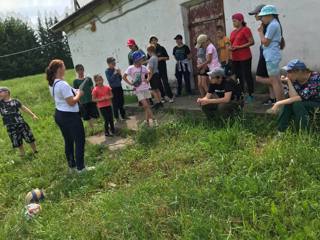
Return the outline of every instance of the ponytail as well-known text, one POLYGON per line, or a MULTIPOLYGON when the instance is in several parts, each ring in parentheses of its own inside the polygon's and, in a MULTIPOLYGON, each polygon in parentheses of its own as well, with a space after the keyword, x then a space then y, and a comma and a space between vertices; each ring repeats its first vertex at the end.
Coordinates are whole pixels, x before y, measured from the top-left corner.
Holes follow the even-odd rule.
POLYGON ((46 78, 48 82, 49 86, 53 86, 54 81, 56 77, 56 72, 57 74, 58 69, 64 66, 64 62, 63 61, 58 59, 53 59, 45 70, 46 76, 46 78))
POLYGON ((281 35, 280 48, 282 50, 284 49, 286 45, 285 40, 283 36, 283 29, 281 23, 279 19, 279 16, 278 15, 274 15, 274 17, 278 22, 280 26, 281 31, 281 35))

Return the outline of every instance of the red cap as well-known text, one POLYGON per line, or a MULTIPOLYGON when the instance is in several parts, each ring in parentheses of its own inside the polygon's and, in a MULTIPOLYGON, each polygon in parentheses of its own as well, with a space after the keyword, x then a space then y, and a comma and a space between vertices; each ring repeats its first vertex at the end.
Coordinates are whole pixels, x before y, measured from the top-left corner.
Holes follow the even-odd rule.
POLYGON ((130 38, 129 40, 128 38, 127 45, 128 46, 135 46, 136 44, 135 40, 130 38))
POLYGON ((241 22, 245 21, 244 20, 244 18, 243 14, 239 13, 237 13, 233 15, 232 18, 233 19, 237 20, 241 22))

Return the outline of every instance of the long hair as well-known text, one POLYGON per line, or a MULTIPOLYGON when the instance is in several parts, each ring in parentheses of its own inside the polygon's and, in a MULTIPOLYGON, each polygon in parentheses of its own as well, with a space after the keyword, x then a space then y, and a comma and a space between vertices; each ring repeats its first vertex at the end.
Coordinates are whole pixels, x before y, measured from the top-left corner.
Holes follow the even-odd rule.
POLYGON ((278 15, 274 15, 274 17, 278 22, 280 26, 281 32, 281 36, 280 49, 282 50, 284 49, 286 45, 285 40, 283 36, 283 29, 281 23, 279 19, 279 16, 278 15))
POLYGON ((59 68, 63 67, 64 63, 62 60, 58 59, 53 59, 48 66, 45 71, 46 75, 46 78, 48 82, 49 86, 53 86, 54 81, 56 76, 56 74, 59 68))

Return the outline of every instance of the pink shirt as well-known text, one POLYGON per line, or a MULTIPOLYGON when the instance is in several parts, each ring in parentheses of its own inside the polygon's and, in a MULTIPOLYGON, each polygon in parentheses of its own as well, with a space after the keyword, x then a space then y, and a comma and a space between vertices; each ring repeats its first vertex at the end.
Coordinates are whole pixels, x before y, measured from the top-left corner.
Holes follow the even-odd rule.
MULTIPOLYGON (((112 89, 108 86, 96 86, 92 91, 92 96, 97 99, 102 99, 100 98, 112 96, 112 89)), ((111 106, 111 100, 109 99, 110 100, 105 100, 97 102, 97 107, 100 108, 111 106)))
POLYGON ((146 82, 146 75, 148 74, 148 70, 146 66, 142 65, 142 66, 138 68, 133 65, 131 66, 129 66, 129 67, 125 72, 131 79, 133 82, 136 78, 140 78, 141 76, 141 84, 137 87, 134 88, 134 89, 136 93, 139 92, 147 90, 151 89, 150 88, 150 84, 146 82))
POLYGON ((207 55, 212 54, 212 60, 209 64, 208 62, 208 67, 210 71, 212 71, 217 68, 221 67, 221 64, 220 64, 216 48, 215 47, 211 42, 207 47, 206 50, 206 56, 209 56, 207 55))

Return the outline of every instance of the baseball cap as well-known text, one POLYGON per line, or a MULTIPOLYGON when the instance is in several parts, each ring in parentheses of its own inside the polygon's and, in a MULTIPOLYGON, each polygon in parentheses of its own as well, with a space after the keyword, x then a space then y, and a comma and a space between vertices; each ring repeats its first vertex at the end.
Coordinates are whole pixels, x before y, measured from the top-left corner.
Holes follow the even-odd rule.
POLYGON ((179 34, 175 36, 174 40, 180 39, 181 41, 183 39, 182 35, 179 34))
POLYGON ((255 15, 261 12, 262 8, 266 6, 267 5, 262 4, 257 6, 255 6, 257 7, 253 10, 249 12, 249 15, 255 15))
POLYGON ((116 59, 112 57, 108 57, 107 60, 107 62, 108 64, 116 62, 116 59))
POLYGON ((131 38, 129 40, 128 38, 127 45, 128 46, 135 46, 136 44, 135 40, 131 38))
POLYGON ((5 87, 0 87, 0 92, 9 92, 10 94, 10 92, 9 88, 5 87))
POLYGON ((152 35, 151 37, 150 35, 149 42, 150 44, 153 39, 159 40, 158 39, 156 36, 152 35))
POLYGON ((219 67, 220 68, 215 68, 214 70, 207 73, 207 75, 211 77, 211 78, 218 77, 225 77, 225 71, 224 69, 219 67))
POLYGON ((294 59, 290 61, 287 65, 282 68, 283 70, 287 71, 302 70, 306 70, 308 69, 305 63, 301 61, 298 59, 294 59))
POLYGON ((208 41, 208 36, 205 34, 200 34, 197 39, 196 48, 200 48, 202 44, 208 41))

